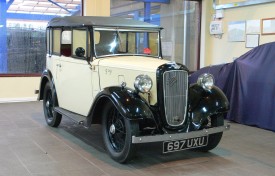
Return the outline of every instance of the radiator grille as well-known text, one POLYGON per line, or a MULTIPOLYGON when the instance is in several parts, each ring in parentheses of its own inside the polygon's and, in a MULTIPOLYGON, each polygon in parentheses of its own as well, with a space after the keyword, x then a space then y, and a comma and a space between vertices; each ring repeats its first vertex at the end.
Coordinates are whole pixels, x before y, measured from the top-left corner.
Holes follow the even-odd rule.
POLYGON ((187 107, 188 82, 188 74, 186 71, 180 70, 174 70, 172 71, 168 71, 163 74, 164 100, 165 115, 167 123, 172 126, 178 126, 183 124, 185 120, 187 107))

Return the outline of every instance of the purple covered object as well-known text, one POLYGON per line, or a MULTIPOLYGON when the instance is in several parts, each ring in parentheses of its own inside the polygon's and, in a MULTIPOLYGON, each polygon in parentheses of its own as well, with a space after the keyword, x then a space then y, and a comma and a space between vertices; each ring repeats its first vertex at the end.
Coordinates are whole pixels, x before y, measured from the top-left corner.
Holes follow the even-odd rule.
POLYGON ((227 115, 227 119, 235 121, 242 124, 253 125, 270 130, 275 131, 275 42, 270 43, 259 46, 251 50, 237 59, 233 63, 211 66, 203 68, 192 74, 189 78, 190 83, 196 82, 198 76, 203 73, 210 73, 214 75, 215 79, 215 84, 220 88, 221 88, 226 95, 230 103, 230 110, 227 115))

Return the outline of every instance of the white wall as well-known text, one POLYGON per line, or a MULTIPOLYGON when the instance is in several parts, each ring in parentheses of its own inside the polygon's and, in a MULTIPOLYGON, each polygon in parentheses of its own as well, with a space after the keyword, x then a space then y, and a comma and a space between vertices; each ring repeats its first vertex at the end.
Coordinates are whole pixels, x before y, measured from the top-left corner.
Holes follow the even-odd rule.
POLYGON ((110 0, 83 0, 83 8, 84 16, 110 16, 110 0))
MULTIPOLYGON (((201 67, 215 64, 219 64, 223 63, 232 62, 234 58, 238 57, 250 50, 251 48, 245 48, 245 42, 228 42, 228 35, 227 28, 228 22, 232 21, 253 20, 258 20, 264 18, 268 18, 275 17, 274 8, 275 10, 275 3, 271 3, 244 7, 240 7, 228 9, 224 9, 224 18, 222 19, 223 23, 223 29, 224 33, 221 39, 215 38, 209 34, 209 29, 210 21, 212 20, 212 16, 215 12, 212 6, 212 0, 203 0, 203 12, 202 10, 203 16, 202 32, 201 55, 201 67)), ((262 44, 275 41, 275 35, 260 35, 260 44, 262 44)), ((226 3, 232 2, 236 2, 236 0, 227 0, 226 3)))
POLYGON ((35 94, 35 90, 39 90, 40 77, 0 77, 0 103, 7 102, 11 102, 30 101, 35 101, 37 98, 37 94, 35 94))

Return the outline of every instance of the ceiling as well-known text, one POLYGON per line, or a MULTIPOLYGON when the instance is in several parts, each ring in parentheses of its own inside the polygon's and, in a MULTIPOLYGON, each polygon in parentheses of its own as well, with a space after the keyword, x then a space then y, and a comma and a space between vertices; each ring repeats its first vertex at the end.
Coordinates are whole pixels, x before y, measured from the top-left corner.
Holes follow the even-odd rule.
POLYGON ((9 13, 17 13, 30 14, 51 15, 56 15, 65 16, 72 15, 78 12, 79 12, 81 5, 81 0, 6 0, 6 1, 9 6, 8 10, 6 11, 9 13))

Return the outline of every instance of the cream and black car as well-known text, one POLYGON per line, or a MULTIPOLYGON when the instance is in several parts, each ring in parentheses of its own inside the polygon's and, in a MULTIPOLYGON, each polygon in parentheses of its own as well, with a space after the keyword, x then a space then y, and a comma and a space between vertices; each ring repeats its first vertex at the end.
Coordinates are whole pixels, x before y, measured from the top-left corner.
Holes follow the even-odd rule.
POLYGON ((143 22, 112 17, 64 17, 51 19, 47 28, 47 49, 46 68, 41 77, 39 100, 43 100, 44 113, 47 124, 52 127, 58 127, 63 117, 68 117, 84 127, 90 128, 94 124, 102 124, 102 136, 107 151, 112 158, 118 162, 123 163, 128 161, 135 155, 137 144, 142 143, 162 142, 163 153, 174 152, 189 149, 193 149, 201 151, 207 151, 216 147, 220 141, 223 131, 229 129, 229 125, 225 125, 223 115, 229 110, 229 102, 221 90, 215 86, 213 76, 209 74, 204 74, 200 76, 195 84, 188 84, 188 70, 184 65, 162 59, 160 32, 162 28, 158 26, 143 22))

